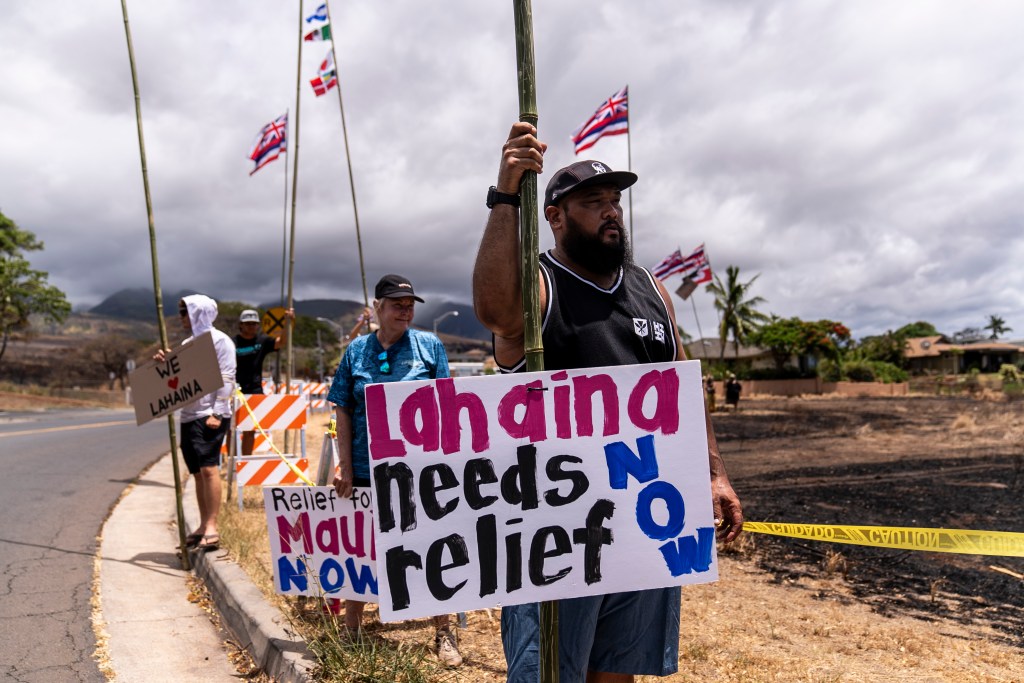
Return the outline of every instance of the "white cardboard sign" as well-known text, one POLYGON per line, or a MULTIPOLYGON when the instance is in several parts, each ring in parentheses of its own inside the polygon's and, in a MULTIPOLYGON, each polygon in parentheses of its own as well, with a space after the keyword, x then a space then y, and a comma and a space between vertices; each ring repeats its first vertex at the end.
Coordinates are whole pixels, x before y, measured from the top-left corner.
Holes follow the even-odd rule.
POLYGON ((263 491, 276 593, 357 600, 363 602, 376 602, 378 589, 376 571, 371 494, 367 488, 356 488, 351 499, 338 498, 332 486, 265 486, 263 491))
POLYGON ((366 389, 368 432, 375 505, 377 570, 382 619, 390 621, 504 605, 714 581, 717 570, 704 407, 699 361, 681 362, 370 385, 366 389))
POLYGON ((167 355, 163 362, 155 361, 140 366, 129 374, 129 381, 132 388, 132 398, 138 425, 173 412, 204 396, 221 388, 223 382, 211 333, 207 332, 199 336, 167 355))

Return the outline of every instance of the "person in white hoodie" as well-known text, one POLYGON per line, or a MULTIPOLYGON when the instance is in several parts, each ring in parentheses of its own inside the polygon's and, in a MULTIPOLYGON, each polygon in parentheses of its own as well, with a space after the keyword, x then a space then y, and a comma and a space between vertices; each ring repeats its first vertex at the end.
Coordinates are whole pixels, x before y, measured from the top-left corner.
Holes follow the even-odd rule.
MULTIPOLYGON (((222 491, 219 468, 219 456, 224 437, 230 425, 230 402, 236 371, 236 352, 234 343, 228 335, 212 326, 218 312, 216 301, 204 295, 188 295, 179 301, 179 315, 183 328, 192 334, 183 341, 184 346, 200 335, 211 332, 224 385, 221 388, 199 398, 183 407, 180 412, 180 443, 183 457, 189 472, 194 476, 201 524, 186 539, 187 546, 203 550, 211 550, 220 546, 217 522, 221 504, 222 491)), ((162 360, 165 352, 158 352, 155 359, 162 360)))

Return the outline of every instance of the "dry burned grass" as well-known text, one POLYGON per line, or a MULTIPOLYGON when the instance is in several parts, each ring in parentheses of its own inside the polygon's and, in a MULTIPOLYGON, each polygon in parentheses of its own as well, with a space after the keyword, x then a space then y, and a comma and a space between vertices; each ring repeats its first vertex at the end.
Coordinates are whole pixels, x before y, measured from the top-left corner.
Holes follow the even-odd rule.
MULTIPOLYGON (((947 682, 1024 683, 1024 654, 1000 631, 984 620, 960 617, 963 602, 946 595, 941 579, 920 587, 920 601, 951 605, 947 611, 927 614, 896 608, 881 610, 849 570, 862 566, 847 548, 824 547, 800 572, 773 570, 772 563, 785 564, 790 558, 773 539, 748 533, 735 545, 720 552, 720 581, 683 590, 679 672, 667 678, 637 677, 641 683, 715 681, 745 683, 947 682)), ((467 626, 458 630, 465 666, 455 671, 439 670, 426 649, 433 635, 429 619, 381 625, 372 606, 366 611, 367 639, 359 645, 326 644, 341 650, 341 666, 334 666, 331 680, 352 681, 388 680, 497 682, 505 679, 498 610, 469 612, 467 626), (383 657, 417 665, 417 674, 384 674, 383 664, 367 675, 368 658, 383 657)), ((832 418, 822 423, 829 433, 882 460, 906 451, 905 438, 942 440, 951 447, 970 448, 979 444, 1024 443, 1024 427, 1012 412, 972 403, 936 418, 936 424, 919 433, 897 421, 913 413, 914 406, 896 399, 885 402, 885 413, 868 413, 865 421, 832 418)), ((757 467, 744 474, 747 465, 737 468, 742 483, 750 480, 752 510, 760 508, 753 472, 771 472, 782 465, 773 460, 774 448, 807 459, 806 440, 825 401, 816 399, 795 404, 775 401, 748 402, 734 421, 750 418, 741 434, 726 424, 718 433, 740 458, 747 449, 760 455, 757 467)), ((245 509, 240 515, 233 500, 226 506, 221 525, 223 543, 262 590, 307 638, 335 633, 316 600, 297 600, 273 594, 265 516, 258 490, 244 495, 245 509)), ((314 473, 327 416, 319 416, 308 426, 307 447, 314 473)))
POLYGON ((43 389, 35 388, 10 387, 18 391, 4 390, 0 384, 0 413, 7 412, 41 412, 58 409, 87 408, 109 408, 110 404, 94 401, 49 396, 45 394, 43 389))

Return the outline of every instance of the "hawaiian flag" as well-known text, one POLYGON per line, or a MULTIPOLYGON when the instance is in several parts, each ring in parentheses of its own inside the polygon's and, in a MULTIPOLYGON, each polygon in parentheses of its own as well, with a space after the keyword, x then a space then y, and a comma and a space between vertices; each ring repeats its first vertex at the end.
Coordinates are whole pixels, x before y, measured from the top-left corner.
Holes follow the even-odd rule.
POLYGON ((317 28, 304 36, 304 41, 326 41, 332 39, 331 28, 330 24, 326 24, 317 28))
POLYGON ((571 139, 575 146, 576 155, 593 146, 602 137, 608 135, 620 135, 628 132, 628 85, 603 103, 588 120, 572 133, 571 139))
POLYGON ((674 274, 681 273, 684 279, 694 277, 697 284, 711 280, 710 266, 703 243, 689 255, 684 258, 678 249, 660 262, 652 271, 656 278, 663 280, 674 274))
POLYGON ((690 278, 694 278, 695 285, 712 280, 710 263, 706 255, 704 244, 701 244, 688 256, 684 260, 684 268, 682 271, 684 279, 690 278))
POLYGON ((264 126, 256 137, 248 158, 255 162, 255 166, 249 175, 251 175, 269 163, 277 159, 279 155, 286 152, 286 145, 287 113, 264 126))
POLYGON ((325 94, 333 87, 337 85, 337 79, 335 66, 334 62, 333 51, 329 51, 326 58, 322 63, 319 69, 319 75, 310 81, 316 96, 318 97, 325 94))
POLYGON ((684 260, 683 269, 679 272, 683 273, 682 285, 675 291, 684 301, 696 290, 698 285, 712 280, 712 273, 710 263, 705 251, 703 243, 684 260))
POLYGON ((683 259, 680 250, 677 249, 655 266, 652 272, 656 278, 663 279, 679 271, 683 263, 683 259))
POLYGON ((327 4, 325 3, 319 6, 312 15, 306 17, 305 22, 310 23, 316 21, 326 21, 328 18, 327 4))

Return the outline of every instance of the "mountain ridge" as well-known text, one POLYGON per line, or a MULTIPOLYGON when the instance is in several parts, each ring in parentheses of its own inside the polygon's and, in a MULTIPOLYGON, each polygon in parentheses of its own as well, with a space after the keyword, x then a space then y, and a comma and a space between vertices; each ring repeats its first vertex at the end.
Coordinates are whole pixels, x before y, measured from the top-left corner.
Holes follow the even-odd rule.
MULTIPOLYGON (((490 342, 491 334, 477 319, 471 305, 447 300, 417 305, 414 326, 432 331, 436 320, 439 333, 490 342), (458 315, 445 315, 453 310, 458 315)), ((116 319, 151 322, 154 317, 154 301, 151 288, 124 288, 112 294, 95 306, 89 309, 89 313, 116 319)), ((362 302, 340 299, 309 299, 293 301, 296 314, 319 318, 324 318, 348 327, 358 311, 363 310, 362 302)), ((165 317, 168 311, 176 311, 178 299, 196 292, 189 290, 181 290, 162 294, 165 317)), ((238 302, 264 312, 269 308, 278 307, 280 303, 276 301, 263 303, 256 306, 243 302, 238 302)))

